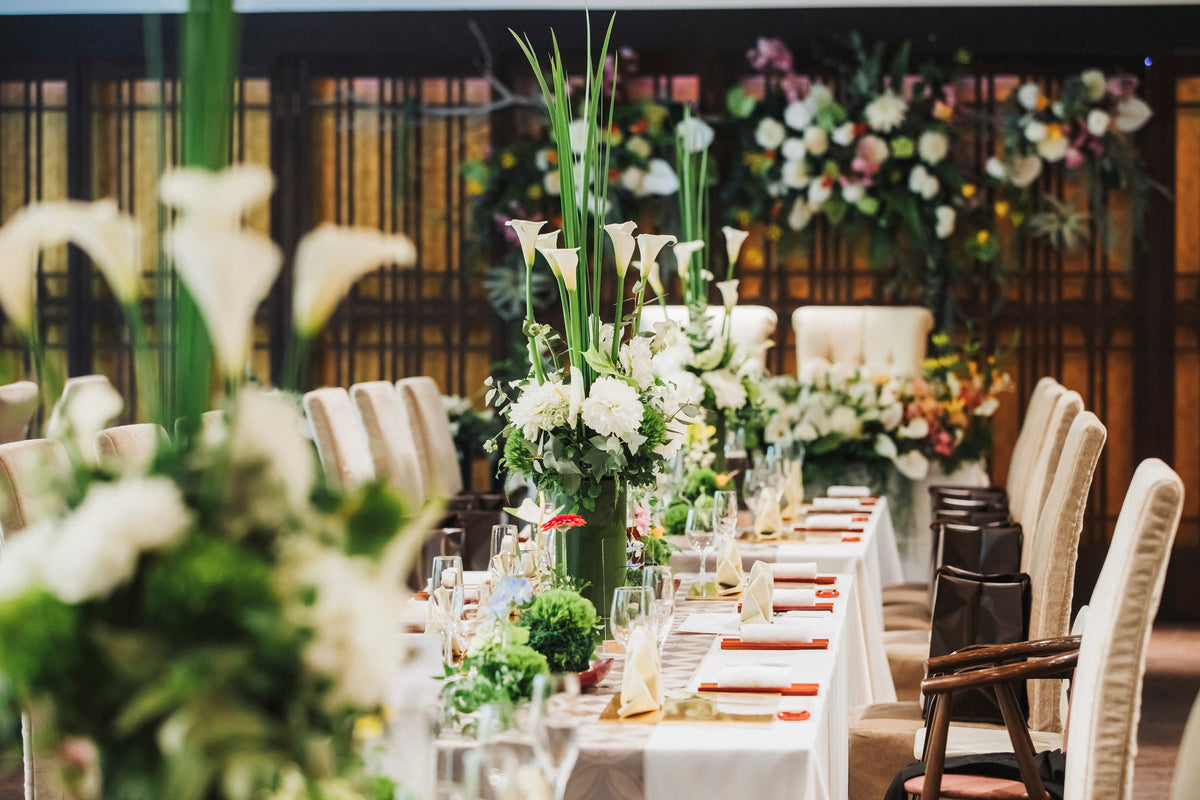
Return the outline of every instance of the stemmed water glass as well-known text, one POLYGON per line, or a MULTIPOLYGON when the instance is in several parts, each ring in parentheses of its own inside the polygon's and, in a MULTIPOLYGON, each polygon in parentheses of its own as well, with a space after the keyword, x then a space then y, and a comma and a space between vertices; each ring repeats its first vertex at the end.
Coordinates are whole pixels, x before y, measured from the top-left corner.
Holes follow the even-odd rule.
POLYGON ((736 491, 727 490, 715 491, 713 508, 714 528, 719 535, 735 536, 737 530, 738 512, 738 504, 736 491))
POLYGON ((651 592, 652 614, 657 630, 657 636, 660 654, 672 627, 675 615, 675 589, 674 576, 671 567, 663 565, 644 566, 642 570, 643 585, 651 592))
POLYGON ((560 800, 564 797, 569 777, 577 759, 579 747, 577 737, 579 720, 576 714, 576 705, 581 691, 578 675, 574 673, 544 674, 534 677, 530 710, 534 753, 543 774, 554 787, 556 800, 560 800))
POLYGON ((623 650, 626 646, 632 629, 638 624, 644 624, 652 613, 652 595, 650 589, 644 586, 621 586, 614 590, 611 609, 611 618, 610 622, 614 636, 623 650))
POLYGON ((463 617, 465 602, 465 589, 461 556, 437 556, 433 560, 429 603, 436 605, 444 620, 442 632, 443 657, 446 664, 454 663, 454 639, 459 632, 463 617))
POLYGON ((753 512, 758 513, 758 501, 763 491, 768 489, 774 493, 777 500, 781 498, 785 482, 783 474, 780 470, 773 466, 764 466, 748 470, 744 484, 744 500, 748 508, 753 512))
POLYGON ((707 555, 715 548, 715 534, 712 509, 696 505, 691 508, 688 513, 685 530, 687 540, 692 549, 700 553, 701 561, 698 581, 701 597, 707 593, 707 555))
POLYGON ((510 563, 506 566, 502 557, 499 562, 500 569, 504 575, 512 574, 514 570, 513 564, 517 562, 519 555, 519 543, 517 526, 513 524, 502 524, 492 526, 491 546, 489 566, 497 564, 497 556, 501 556, 506 553, 511 557, 510 563))

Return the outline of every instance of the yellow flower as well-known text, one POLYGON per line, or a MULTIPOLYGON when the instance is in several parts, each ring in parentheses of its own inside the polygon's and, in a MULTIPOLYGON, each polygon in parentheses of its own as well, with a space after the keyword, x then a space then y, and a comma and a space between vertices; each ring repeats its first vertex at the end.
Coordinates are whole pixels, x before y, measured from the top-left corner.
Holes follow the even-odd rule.
POLYGON ((1044 110, 1049 104, 1048 98, 1044 95, 1039 95, 1036 105, 1037 110, 1044 110))
POLYGON ((945 332, 935 334, 931 339, 932 344, 937 347, 946 347, 949 343, 949 337, 945 332))
POLYGON ((531 184, 527 191, 527 196, 532 199, 536 200, 541 198, 543 194, 543 191, 541 186, 537 184, 531 184))
POLYGON ((778 241, 782 235, 782 227, 772 224, 766 227, 765 232, 767 239, 771 241, 778 241))
POLYGON ((384 730, 383 723, 379 716, 375 715, 367 715, 356 718, 353 728, 353 739, 358 742, 377 740, 382 737, 384 730))
POLYGON ((970 183, 965 183, 962 188, 962 195, 966 198, 972 198, 976 194, 977 188, 974 184, 970 183))
POLYGON ((739 225, 743 228, 749 226, 751 217, 750 213, 746 210, 742 209, 736 213, 735 218, 739 225))
POLYGON ((953 108, 949 105, 939 100, 934 103, 933 116, 938 119, 944 121, 949 121, 953 115, 953 108))
POLYGON ((517 161, 516 157, 510 152, 506 151, 501 154, 500 162, 502 169, 511 169, 516 165, 517 161))
POLYGON ((1057 140, 1063 138, 1064 134, 1062 126, 1058 124, 1048 124, 1046 127, 1046 138, 1050 140, 1057 140))
POLYGON ((717 474, 715 477, 716 484, 719 489, 723 489, 729 482, 732 478, 732 474, 717 474))
POLYGON ((465 185, 466 192, 472 196, 479 196, 483 191, 483 186, 478 180, 468 180, 465 185))
MULTIPOLYGON (((1002 218, 1008 216, 1010 209, 1010 204, 1006 201, 999 201, 995 203, 994 209, 996 216, 1002 218)), ((986 234, 986 231, 980 231, 980 234, 986 234)))

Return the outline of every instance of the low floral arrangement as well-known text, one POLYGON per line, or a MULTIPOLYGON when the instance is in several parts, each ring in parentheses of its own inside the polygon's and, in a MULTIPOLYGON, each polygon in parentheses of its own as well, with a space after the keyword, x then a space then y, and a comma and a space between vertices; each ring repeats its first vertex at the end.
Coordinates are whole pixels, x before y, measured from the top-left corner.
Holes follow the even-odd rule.
MULTIPOLYGON (((150 463, 101 464, 93 458, 95 433, 121 410, 121 399, 108 387, 83 392, 62 409, 56 429, 73 461, 68 475, 47 470, 40 518, 8 541, 0 558, 0 732, 14 732, 17 709, 27 715, 34 756, 50 763, 48 790, 81 800, 220 797, 239 800, 268 796, 389 797, 391 782, 365 774, 353 736, 357 719, 379 714, 405 655, 396 633, 405 594, 402 585, 440 511, 433 506, 418 514, 380 483, 340 494, 325 484, 292 396, 243 386, 256 308, 275 282, 283 259, 273 242, 243 226, 242 217, 271 194, 273 177, 261 168, 240 165, 217 173, 195 168, 170 171, 159 184, 162 201, 180 212, 165 239, 179 279, 200 311, 223 383, 223 426, 201 432, 198 420, 150 417, 177 435, 157 448, 150 463)), ((70 240, 88 253, 128 313, 139 367, 148 363, 141 299, 141 230, 133 218, 105 201, 36 204, 17 213, 0 230, 3 311, 37 352, 35 275, 39 251, 70 240)), ((325 225, 302 238, 297 251, 293 303, 298 351, 303 351, 356 278, 380 264, 410 264, 416 255, 406 237, 325 225)), ((145 408, 162 415, 154 374, 138 370, 145 408)), ((50 381, 51 369, 39 355, 40 382, 50 381)), ((196 388, 208 402, 207 369, 196 388)))

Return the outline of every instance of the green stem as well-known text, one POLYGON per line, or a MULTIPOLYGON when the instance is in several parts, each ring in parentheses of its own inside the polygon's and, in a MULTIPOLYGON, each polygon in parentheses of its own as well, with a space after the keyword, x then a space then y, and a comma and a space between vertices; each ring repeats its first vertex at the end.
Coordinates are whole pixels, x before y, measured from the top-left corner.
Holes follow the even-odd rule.
POLYGON ((131 344, 135 361, 137 390, 140 410, 139 419, 163 422, 159 379, 157 373, 157 360, 151 352, 146 328, 138 300, 121 303, 130 332, 131 344))
POLYGON ((618 278, 618 290, 616 304, 616 318, 614 323, 614 327, 612 347, 612 358, 615 364, 617 360, 622 330, 622 313, 623 307, 625 275, 621 274, 618 278))
POLYGON ((307 360, 315 337, 297 330, 294 335, 292 345, 286 356, 283 377, 283 387, 292 391, 299 391, 301 387, 302 369, 307 360))

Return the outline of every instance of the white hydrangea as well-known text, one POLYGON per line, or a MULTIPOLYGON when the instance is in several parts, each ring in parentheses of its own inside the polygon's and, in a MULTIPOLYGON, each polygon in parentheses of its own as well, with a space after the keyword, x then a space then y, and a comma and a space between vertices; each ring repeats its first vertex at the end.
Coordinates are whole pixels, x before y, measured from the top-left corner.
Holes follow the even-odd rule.
POLYGON ((601 435, 614 436, 627 440, 636 433, 641 424, 644 411, 643 405, 636 389, 620 378, 610 377, 602 377, 593 382, 589 395, 582 405, 582 417, 585 425, 601 435))
POLYGON ((874 99, 865 107, 864 112, 868 126, 872 129, 881 132, 889 132, 902 125, 907 109, 907 103, 893 92, 889 90, 874 99))
POLYGON ((720 409, 729 410, 738 410, 745 406, 747 399, 747 392, 741 380, 732 372, 726 369, 707 372, 703 376, 703 380, 712 391, 714 396, 716 406, 720 409))
POLYGON ((543 431, 550 431, 567 422, 569 407, 569 398, 567 390, 558 382, 548 382, 543 384, 531 383, 526 385, 510 408, 509 413, 510 422, 520 428, 525 438, 534 439, 543 431))

